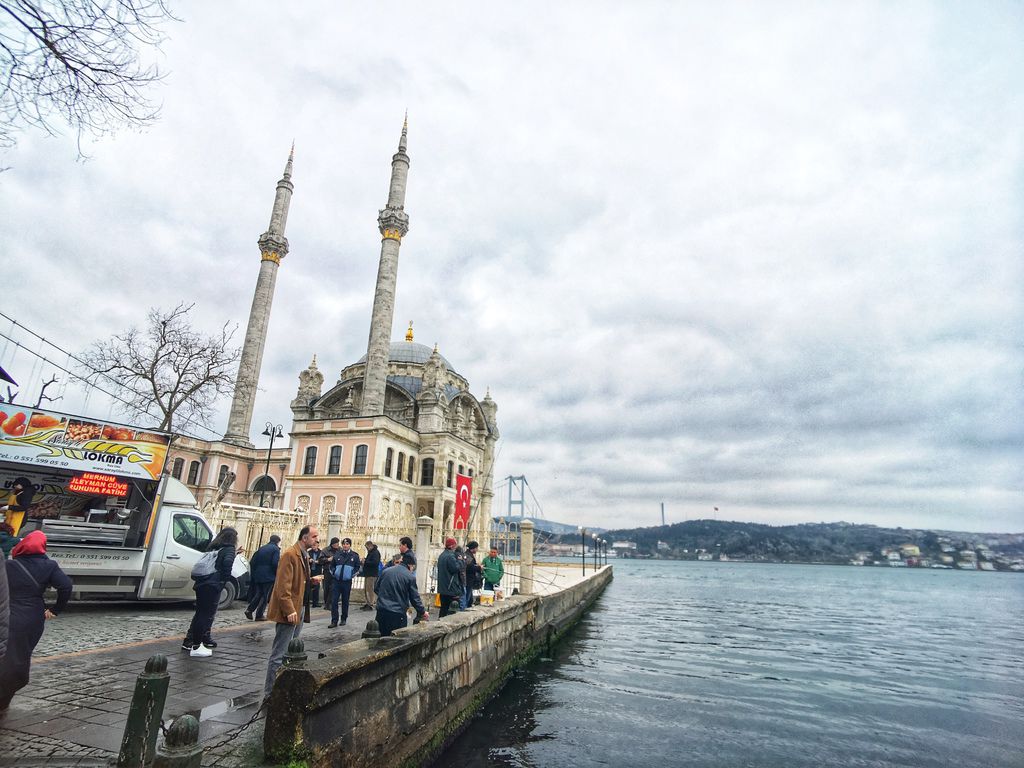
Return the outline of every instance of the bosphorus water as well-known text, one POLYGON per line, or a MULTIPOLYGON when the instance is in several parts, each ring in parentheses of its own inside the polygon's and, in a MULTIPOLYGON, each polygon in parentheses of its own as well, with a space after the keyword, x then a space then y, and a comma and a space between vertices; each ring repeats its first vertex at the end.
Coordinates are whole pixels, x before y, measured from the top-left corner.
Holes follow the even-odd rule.
POLYGON ((591 765, 618 766, 984 766, 992 768, 1024 766, 1024 575, 1015 574, 892 568, 614 560, 615 581, 555 652, 520 671, 439 760, 437 764, 551 767, 591 765))

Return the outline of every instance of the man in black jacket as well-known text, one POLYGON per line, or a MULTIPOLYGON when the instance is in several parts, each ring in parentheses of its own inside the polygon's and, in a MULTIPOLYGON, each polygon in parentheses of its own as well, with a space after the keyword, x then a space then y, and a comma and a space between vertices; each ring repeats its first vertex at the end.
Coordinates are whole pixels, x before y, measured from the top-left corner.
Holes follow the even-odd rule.
POLYGON ((379 550, 373 542, 368 540, 365 545, 367 552, 363 562, 362 573, 364 580, 364 605, 361 610, 374 610, 376 606, 376 600, 375 583, 380 569, 381 555, 379 550))
POLYGON ((450 537, 445 540, 445 550, 439 557, 437 563, 437 588, 441 603, 439 617, 442 618, 452 612, 451 607, 453 602, 457 605, 464 592, 461 576, 461 567, 455 553, 457 541, 450 537))
POLYGON ((244 615, 251 620, 261 621, 265 620, 264 615, 274 583, 281 552, 279 544, 281 537, 275 534, 270 537, 268 544, 261 547, 254 553, 250 563, 251 577, 253 586, 251 598, 244 615))
POLYGON ((466 576, 465 599, 466 607, 471 607, 474 603, 473 591, 481 589, 482 585, 482 569, 477 560, 478 542, 474 541, 470 541, 467 545, 466 550, 466 576))

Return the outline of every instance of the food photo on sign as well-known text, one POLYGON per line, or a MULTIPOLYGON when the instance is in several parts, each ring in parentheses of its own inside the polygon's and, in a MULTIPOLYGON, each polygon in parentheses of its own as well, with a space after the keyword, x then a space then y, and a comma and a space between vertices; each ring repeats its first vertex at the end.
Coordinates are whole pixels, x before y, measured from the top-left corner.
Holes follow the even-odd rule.
POLYGON ((162 433, 135 429, 129 426, 37 409, 0 406, 0 459, 38 465, 64 467, 88 471, 105 471, 141 479, 158 479, 165 463, 170 437, 162 433))

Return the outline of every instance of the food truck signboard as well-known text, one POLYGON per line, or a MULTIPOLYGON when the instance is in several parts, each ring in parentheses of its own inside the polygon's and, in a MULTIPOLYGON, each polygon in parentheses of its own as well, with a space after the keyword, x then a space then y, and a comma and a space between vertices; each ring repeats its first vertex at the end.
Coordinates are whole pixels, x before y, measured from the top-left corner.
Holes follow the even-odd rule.
POLYGON ((145 480, 158 480, 165 464, 170 437, 163 433, 141 430, 115 423, 91 420, 51 411, 0 404, 0 460, 90 473, 97 472, 145 480))

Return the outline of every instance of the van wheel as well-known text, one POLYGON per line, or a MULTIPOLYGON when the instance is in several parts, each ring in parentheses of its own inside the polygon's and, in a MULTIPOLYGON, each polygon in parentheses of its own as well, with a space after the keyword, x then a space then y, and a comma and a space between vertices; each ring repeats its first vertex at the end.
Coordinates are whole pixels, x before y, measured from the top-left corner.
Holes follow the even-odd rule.
POLYGON ((227 581, 221 591, 221 592, 218 604, 218 609, 226 609, 237 599, 237 587, 234 581, 227 581))

